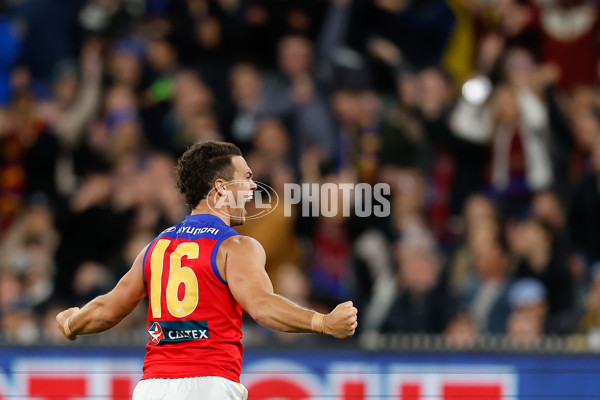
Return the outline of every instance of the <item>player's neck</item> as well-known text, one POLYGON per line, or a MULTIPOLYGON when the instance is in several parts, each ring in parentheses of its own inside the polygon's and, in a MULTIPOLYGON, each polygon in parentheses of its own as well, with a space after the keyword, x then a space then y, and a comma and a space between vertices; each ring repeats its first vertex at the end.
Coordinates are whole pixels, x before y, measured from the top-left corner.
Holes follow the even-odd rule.
POLYGON ((208 206, 207 200, 203 200, 192 210, 191 215, 204 214, 208 214, 213 215, 221 219, 226 224, 231 227, 230 223, 231 223, 229 215, 225 213, 215 209, 216 208, 208 206))

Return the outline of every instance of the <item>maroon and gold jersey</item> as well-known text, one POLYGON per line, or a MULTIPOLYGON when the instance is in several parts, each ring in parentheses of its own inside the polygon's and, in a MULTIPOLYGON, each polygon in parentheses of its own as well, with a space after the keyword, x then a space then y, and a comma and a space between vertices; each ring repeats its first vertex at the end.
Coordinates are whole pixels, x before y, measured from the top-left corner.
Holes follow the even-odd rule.
POLYGON ((143 261, 143 270, 149 298, 147 325, 149 336, 143 370, 143 379, 156 378, 178 378, 204 376, 217 376, 238 382, 241 370, 243 348, 241 343, 242 308, 232 295, 226 283, 220 274, 216 264, 217 251, 222 241, 238 233, 217 217, 209 214, 189 215, 182 223, 162 232, 149 246, 143 261))

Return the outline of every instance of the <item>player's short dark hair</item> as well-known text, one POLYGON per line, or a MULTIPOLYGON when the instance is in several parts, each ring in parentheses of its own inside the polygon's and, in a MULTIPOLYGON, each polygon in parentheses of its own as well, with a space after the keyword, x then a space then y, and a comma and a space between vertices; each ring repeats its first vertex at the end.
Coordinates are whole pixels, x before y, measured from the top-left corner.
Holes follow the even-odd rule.
POLYGON ((207 141, 194 144, 179 158, 176 169, 177 188, 183 197, 188 206, 192 208, 196 207, 201 200, 206 198, 213 186, 214 181, 219 178, 227 180, 233 179, 234 172, 234 168, 231 160, 233 156, 241 156, 242 154, 239 148, 232 143, 213 141, 207 141))

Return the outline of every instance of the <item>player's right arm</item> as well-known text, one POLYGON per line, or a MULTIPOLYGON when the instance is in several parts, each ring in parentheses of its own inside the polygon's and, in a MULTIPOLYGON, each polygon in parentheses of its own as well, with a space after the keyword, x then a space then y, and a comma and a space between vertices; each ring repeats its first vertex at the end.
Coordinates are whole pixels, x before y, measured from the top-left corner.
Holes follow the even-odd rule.
POLYGON ((219 249, 217 257, 217 264, 234 297, 250 315, 254 319, 260 324, 271 329, 287 332, 311 332, 324 333, 339 338, 347 338, 353 335, 357 326, 357 309, 349 302, 339 304, 330 314, 324 315, 297 305, 285 298, 274 293, 272 284, 265 270, 266 255, 262 246, 259 242, 252 238, 244 236, 233 236, 222 243, 219 249))

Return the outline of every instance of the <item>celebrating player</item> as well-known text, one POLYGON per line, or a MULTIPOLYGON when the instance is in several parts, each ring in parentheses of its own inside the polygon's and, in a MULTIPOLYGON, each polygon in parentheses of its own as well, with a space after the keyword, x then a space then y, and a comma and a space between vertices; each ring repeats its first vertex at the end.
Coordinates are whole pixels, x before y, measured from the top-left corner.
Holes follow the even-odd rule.
POLYGON ((327 315, 303 308, 274 293, 272 284, 265 270, 265 251, 255 239, 238 234, 232 227, 243 224, 246 216, 245 204, 256 187, 250 169, 235 144, 221 142, 202 142, 190 147, 179 160, 177 168, 177 187, 193 212, 184 221, 164 231, 139 253, 132 267, 109 293, 99 296, 81 308, 70 308, 56 315, 58 327, 68 339, 74 340, 80 335, 102 332, 116 325, 148 295, 149 299, 147 326, 150 338, 145 358, 142 379, 133 392, 133 400, 199 399, 210 400, 247 399, 247 391, 240 383, 242 356, 242 310, 246 310, 257 322, 271 329, 288 332, 312 332, 325 334, 342 339, 353 335, 357 326, 357 309, 349 302, 340 304, 327 315))

